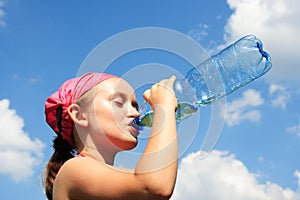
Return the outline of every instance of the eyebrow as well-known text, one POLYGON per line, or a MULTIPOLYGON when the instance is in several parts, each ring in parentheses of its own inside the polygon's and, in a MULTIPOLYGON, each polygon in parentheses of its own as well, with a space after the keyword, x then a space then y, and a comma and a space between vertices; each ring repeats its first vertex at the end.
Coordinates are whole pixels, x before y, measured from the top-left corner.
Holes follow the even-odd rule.
POLYGON ((114 97, 119 96, 123 99, 126 100, 128 99, 126 95, 124 93, 120 92, 116 92, 112 94, 111 97, 114 97))

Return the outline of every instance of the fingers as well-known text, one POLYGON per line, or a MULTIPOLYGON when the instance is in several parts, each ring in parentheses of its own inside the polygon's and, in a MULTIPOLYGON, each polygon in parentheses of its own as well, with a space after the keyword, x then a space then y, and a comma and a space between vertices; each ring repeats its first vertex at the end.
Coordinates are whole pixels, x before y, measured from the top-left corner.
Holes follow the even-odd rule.
POLYGON ((173 88, 174 83, 176 79, 176 77, 174 76, 172 76, 168 79, 164 79, 160 81, 160 82, 155 85, 159 86, 162 86, 169 90, 171 93, 175 94, 173 88))
POLYGON ((173 87, 173 85, 176 79, 176 76, 171 76, 169 79, 169 80, 173 87))
MULTIPOLYGON (((177 79, 175 78, 177 77, 173 76, 168 79, 164 79, 157 83, 153 85, 152 85, 151 89, 146 90, 143 95, 144 99, 151 105, 160 104, 168 104, 168 102, 175 102, 176 100, 175 93, 173 89, 174 81, 177 79)), ((177 106, 177 104, 175 103, 176 105, 174 106, 177 106)))
POLYGON ((147 90, 143 93, 143 96, 146 101, 147 100, 149 99, 151 92, 150 94, 150 89, 149 89, 147 90))
POLYGON ((176 78, 175 76, 171 76, 170 78, 161 80, 159 83, 160 84, 164 84, 169 86, 173 86, 174 82, 175 82, 176 78))

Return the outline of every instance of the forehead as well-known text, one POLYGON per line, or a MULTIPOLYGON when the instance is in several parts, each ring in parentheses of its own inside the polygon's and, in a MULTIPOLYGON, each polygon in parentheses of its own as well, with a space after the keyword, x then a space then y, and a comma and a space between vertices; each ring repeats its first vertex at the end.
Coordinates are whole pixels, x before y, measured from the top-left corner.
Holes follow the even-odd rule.
POLYGON ((125 94, 128 96, 134 96, 135 98, 134 89, 129 85, 130 84, 123 79, 119 78, 111 78, 99 83, 98 88, 98 92, 104 93, 107 94, 113 94, 117 92, 120 92, 125 94))

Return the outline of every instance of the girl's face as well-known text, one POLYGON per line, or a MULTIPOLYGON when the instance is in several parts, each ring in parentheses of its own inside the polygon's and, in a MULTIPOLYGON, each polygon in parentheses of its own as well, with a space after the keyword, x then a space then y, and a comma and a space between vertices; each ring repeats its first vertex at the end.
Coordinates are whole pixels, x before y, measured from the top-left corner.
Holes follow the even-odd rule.
POLYGON ((92 124, 97 135, 95 136, 98 137, 99 132, 107 140, 117 148, 123 150, 128 150, 134 148, 137 144, 137 137, 139 133, 137 129, 133 127, 133 122, 135 118, 139 116, 138 105, 136 101, 136 97, 133 89, 127 82, 120 78, 112 78, 102 82, 96 86, 97 88, 93 104, 94 115, 94 119, 90 119, 91 123, 98 123, 96 124, 92 124))

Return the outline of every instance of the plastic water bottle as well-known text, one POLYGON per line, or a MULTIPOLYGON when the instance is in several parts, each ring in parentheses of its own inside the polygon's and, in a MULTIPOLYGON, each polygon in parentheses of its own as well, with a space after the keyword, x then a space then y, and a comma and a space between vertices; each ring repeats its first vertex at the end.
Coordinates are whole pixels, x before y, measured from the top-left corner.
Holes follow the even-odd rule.
MULTIPOLYGON (((186 74, 185 78, 176 80, 174 84, 174 90, 178 103, 178 107, 176 113, 176 120, 178 124, 184 119, 190 116, 197 111, 200 106, 204 106, 212 103, 231 93, 241 87, 260 77, 269 71, 272 66, 269 54, 263 50, 263 46, 261 41, 253 35, 249 35, 242 38, 205 61, 201 64, 192 69, 186 74)), ((144 102, 140 109, 141 117, 135 120, 136 124, 142 127, 152 127, 153 112, 148 104, 144 102)))

